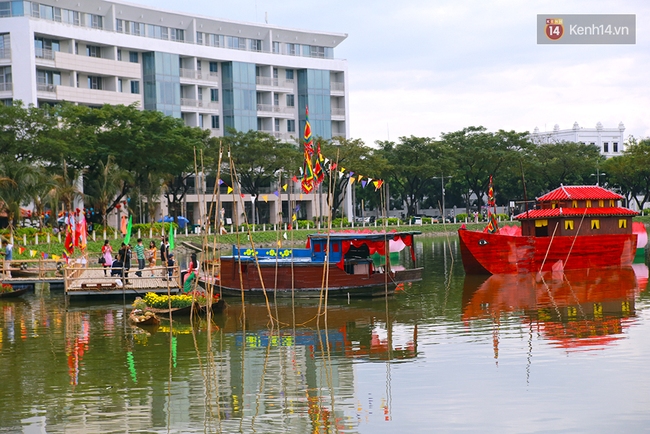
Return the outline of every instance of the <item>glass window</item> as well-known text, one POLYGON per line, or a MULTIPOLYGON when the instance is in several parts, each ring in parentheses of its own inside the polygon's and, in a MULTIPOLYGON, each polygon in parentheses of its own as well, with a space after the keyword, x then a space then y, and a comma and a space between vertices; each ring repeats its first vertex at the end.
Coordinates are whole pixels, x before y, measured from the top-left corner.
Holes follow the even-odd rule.
POLYGON ((92 57, 101 58, 101 47, 92 45, 87 45, 86 48, 86 52, 87 56, 92 57))
POLYGON ((99 90, 103 89, 103 82, 102 77, 92 76, 88 76, 88 88, 90 89, 94 89, 99 90))
POLYGON ((130 51, 129 54, 129 61, 132 63, 138 63, 138 52, 130 51))
POLYGON ((209 69, 210 73, 216 73, 210 75, 215 75, 218 71, 218 62, 211 62, 213 61, 209 62, 209 69))
POLYGON ((201 32, 197 32, 196 35, 196 43, 200 45, 202 45, 204 44, 203 33, 201 32))
POLYGON ((219 116, 216 115, 212 115, 211 118, 211 128, 214 129, 220 129, 219 116))
POLYGON ((295 132, 295 120, 291 119, 290 119, 288 120, 287 121, 287 131, 290 132, 295 132))
POLYGON ((124 29, 124 24, 123 20, 119 19, 116 19, 116 32, 123 33, 124 29))
POLYGON ((218 89, 210 89, 210 93, 211 101, 214 102, 218 102, 219 100, 218 95, 218 89))
POLYGON ((274 121, 274 131, 279 132, 280 130, 280 119, 277 119, 277 117, 274 121))
POLYGON ((199 122, 199 126, 200 128, 204 128, 204 124, 203 115, 199 114, 198 117, 199 122))
POLYGON ((123 92, 123 83, 122 79, 118 79, 118 92, 123 92))
POLYGON ((604 142, 603 145, 603 151, 606 153, 610 152, 609 151, 609 144, 608 142, 604 142))
POLYGON ((250 39, 250 50, 259 52, 262 51, 262 41, 257 39, 250 39))
POLYGON ((139 81, 131 81, 131 93, 134 94, 139 94, 140 92, 139 81))
POLYGON ((286 97, 286 106, 290 107, 294 107, 295 105, 295 96, 292 94, 287 94, 286 97))
POLYGON ((0 2, 0 17, 10 17, 12 16, 11 9, 11 3, 9 2, 0 2))
POLYGON ((287 69, 285 73, 286 75, 286 79, 289 80, 293 80, 294 78, 294 70, 290 69, 287 69))
POLYGON ((279 94, 275 93, 273 96, 274 104, 274 106, 279 106, 279 94))
POLYGON ((278 54, 280 53, 280 43, 278 42, 273 42, 273 53, 278 54))
POLYGON ((618 148, 618 142, 613 142, 613 152, 617 153, 618 151, 619 153, 618 148))
POLYGON ((117 60, 120 61, 122 60, 122 53, 121 49, 117 49, 117 60))

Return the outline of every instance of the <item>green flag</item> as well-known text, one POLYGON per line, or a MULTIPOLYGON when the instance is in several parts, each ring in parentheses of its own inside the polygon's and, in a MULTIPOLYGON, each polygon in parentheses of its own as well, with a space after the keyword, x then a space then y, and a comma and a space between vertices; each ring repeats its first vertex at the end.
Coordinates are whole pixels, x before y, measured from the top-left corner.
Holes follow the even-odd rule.
POLYGON ((132 228, 132 215, 130 215, 129 218, 128 222, 125 236, 124 243, 128 245, 130 241, 132 228))
POLYGON ((174 223, 170 222, 169 237, 168 235, 169 241, 169 247, 170 251, 174 249, 174 235, 173 224, 174 223))

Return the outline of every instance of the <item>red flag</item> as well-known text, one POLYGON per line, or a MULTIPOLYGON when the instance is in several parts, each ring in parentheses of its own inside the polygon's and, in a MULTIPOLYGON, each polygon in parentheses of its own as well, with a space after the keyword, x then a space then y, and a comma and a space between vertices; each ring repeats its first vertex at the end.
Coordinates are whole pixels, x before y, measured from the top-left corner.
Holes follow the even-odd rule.
POLYGON ((315 181, 317 185, 318 184, 321 183, 324 179, 324 172, 321 167, 319 159, 317 159, 314 168, 315 181))
POLYGON ((64 247, 67 251, 69 254, 73 254, 74 250, 74 244, 72 230, 69 224, 67 227, 65 240, 64 243, 64 247))
POLYGON ((313 190, 314 186, 314 175, 312 167, 311 159, 309 156, 307 151, 305 150, 304 154, 305 156, 305 160, 303 166, 303 177, 301 182, 301 186, 304 193, 309 193, 313 190))
POLYGON ((314 153, 312 136, 311 135, 311 129, 308 116, 308 107, 306 107, 305 123, 304 136, 303 138, 304 142, 304 149, 310 158, 314 153))

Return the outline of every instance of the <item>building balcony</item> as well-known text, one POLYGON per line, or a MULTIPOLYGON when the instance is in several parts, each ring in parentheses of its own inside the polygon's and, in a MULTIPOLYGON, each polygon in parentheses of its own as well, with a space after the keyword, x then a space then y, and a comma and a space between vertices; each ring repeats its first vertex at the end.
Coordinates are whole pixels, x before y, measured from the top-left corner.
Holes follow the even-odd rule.
POLYGON ((218 74, 215 72, 206 72, 192 69, 180 68, 180 75, 181 79, 186 79, 200 81, 207 81, 213 84, 219 83, 218 74))
POLYGON ((43 92, 55 94, 56 92, 56 86, 52 84, 39 83, 38 85, 37 83, 37 91, 39 94, 43 92))
POLYGON ((0 49, 0 59, 11 59, 11 49, 9 48, 2 48, 4 49, 0 49))
POLYGON ((270 77, 256 76, 256 84, 260 86, 277 87, 285 88, 289 89, 293 89, 295 80, 291 79, 283 79, 283 80, 276 78, 270 77))
POLYGON ((184 107, 203 108, 218 112, 219 108, 219 102, 214 102, 195 99, 187 98, 181 98, 181 106, 184 107))
POLYGON ((125 93, 113 91, 82 88, 59 85, 55 87, 56 100, 64 100, 76 103, 91 105, 101 105, 106 104, 117 105, 121 104, 128 105, 135 103, 141 104, 142 100, 141 95, 137 94, 125 93))
POLYGON ((295 110, 295 107, 281 106, 277 105, 265 104, 257 104, 257 112, 280 114, 293 114, 295 110))
POLYGON ((296 133, 292 132, 282 132, 267 130, 258 130, 261 132, 271 135, 280 140, 284 142, 288 142, 293 141, 296 136, 296 133))

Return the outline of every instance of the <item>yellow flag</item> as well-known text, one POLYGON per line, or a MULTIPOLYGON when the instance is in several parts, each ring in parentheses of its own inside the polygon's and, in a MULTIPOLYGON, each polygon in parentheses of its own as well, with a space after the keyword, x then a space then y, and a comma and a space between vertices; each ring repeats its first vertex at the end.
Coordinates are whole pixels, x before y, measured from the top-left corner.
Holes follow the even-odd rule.
POLYGON ((292 216, 292 220, 295 221, 297 220, 297 218, 296 214, 293 214, 292 216))
POLYGON ((228 194, 232 193, 233 189, 232 187, 228 186, 227 190, 227 194, 228 194))
POLYGON ((32 258, 36 256, 37 252, 36 250, 30 250, 30 255, 32 258))
POLYGON ((286 184, 285 183, 282 187, 284 191, 288 191, 287 190, 288 185, 286 184))
POLYGON ((266 202, 268 202, 268 195, 263 195, 263 200, 266 202))
POLYGON ((357 180, 356 179, 355 177, 351 177, 350 180, 350 185, 355 184, 353 183, 357 180))
POLYGON ((364 175, 359 175, 357 181, 358 182, 360 182, 362 180, 363 176, 364 175))
POLYGON ((58 261, 60 258, 60 256, 58 255, 52 255, 52 259, 56 261, 58 261))

